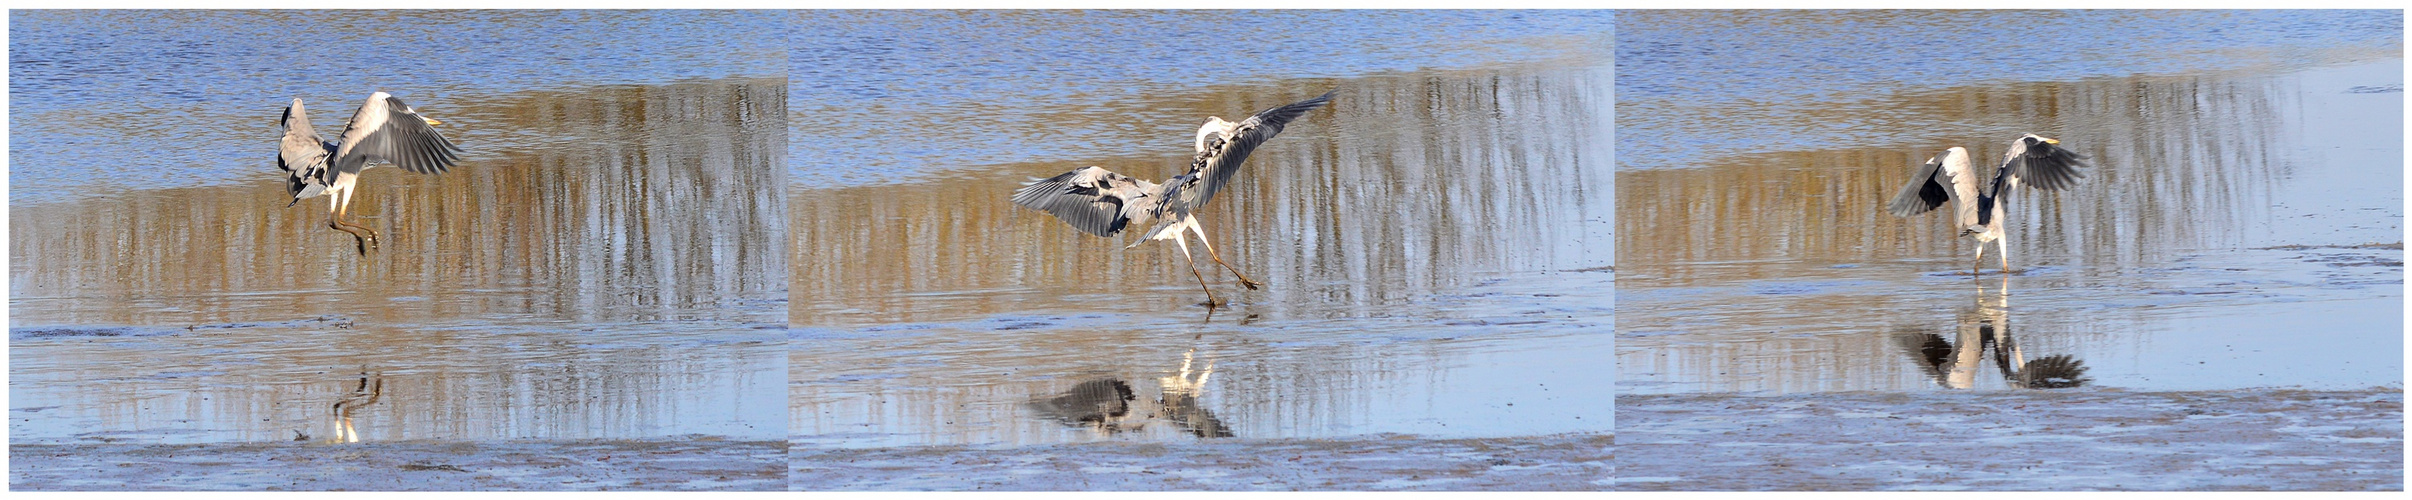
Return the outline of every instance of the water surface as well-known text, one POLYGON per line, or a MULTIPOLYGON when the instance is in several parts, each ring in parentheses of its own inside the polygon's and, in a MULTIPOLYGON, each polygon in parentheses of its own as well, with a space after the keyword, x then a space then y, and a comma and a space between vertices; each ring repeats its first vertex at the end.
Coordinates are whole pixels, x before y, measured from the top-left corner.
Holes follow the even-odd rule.
MULTIPOLYGON (((2388 21, 2337 13, 2094 13, 2064 22, 2135 27, 2172 55, 2129 64, 2088 55, 2084 71, 2049 65, 1935 82, 1870 81, 1832 85, 1824 68, 1686 77, 1631 56, 1620 67, 1620 148, 1653 137, 1705 137, 1694 151, 1644 158, 1629 150, 1621 174, 1620 389, 1628 393, 1984 389, 2065 385, 2141 390, 2270 388, 2361 389, 2401 384, 2401 58, 2358 30, 2388 21), (1880 210, 1920 162, 1950 146, 1966 146, 1982 161, 1996 161, 2009 140, 2027 131, 2056 137, 2094 160, 2083 182, 2061 193, 2016 193, 2008 220, 2011 260, 2021 271, 2004 278, 1990 252, 1982 276, 1970 276, 1975 247, 1937 213, 1899 219, 1880 210), (1742 104, 1734 93, 1770 85, 1770 80, 1830 89, 1742 104), (2251 19, 2251 36, 2206 41, 2195 33, 2251 19), (2261 60, 2193 59, 2196 52, 2261 55, 2261 60)), ((1871 13, 1750 16, 1698 34, 1670 30, 1696 23, 1708 13, 1652 13, 1627 17, 1621 47, 1677 50, 1762 27, 1778 38, 1829 29, 1838 43, 1913 26, 1986 23, 1999 13, 1871 13)), ((2029 41, 1879 44, 1853 65, 1975 63, 2029 41)), ((1788 44, 1714 52, 1683 66, 1734 64, 1793 52, 1788 44)), ((2091 41, 2068 41, 2082 55, 2091 41)))
MULTIPOLYGON (((277 119, 291 98, 303 98, 328 135, 373 91, 386 91, 439 119, 457 115, 496 94, 538 90, 571 90, 599 84, 660 84, 693 79, 785 76, 781 16, 762 11, 456 11, 27 10, 12 13, 10 25, 10 196, 13 203, 47 202, 145 189, 248 183, 272 171, 277 119), (623 43, 629 33, 645 33, 643 43, 623 43)), ((503 129, 460 127, 445 131, 456 142, 480 145, 468 155, 548 140, 503 129)))
MULTIPOLYGON (((806 446, 1015 445, 1103 440, 1265 439, 1398 433, 1458 437, 1603 432, 1613 423, 1609 390, 1612 316, 1609 80, 1604 22, 1576 39, 1596 41, 1533 57, 1445 51, 1410 61, 1351 60, 1330 69, 1300 62, 1387 39, 1365 33, 1422 29, 1390 12, 1359 16, 1295 16, 1355 26, 1317 41, 1277 24, 1239 29, 1293 42, 1266 45, 1261 66, 1233 64, 1228 54, 1164 55, 1180 39, 1173 33, 1097 35, 1080 28, 1048 28, 1031 40, 1128 37, 1139 40, 1049 56, 1111 58, 1092 72, 1034 61, 1028 73, 1008 71, 1007 113, 971 106, 921 106, 965 98, 953 89, 987 84, 966 76, 879 73, 903 80, 883 121, 941 124, 938 128, 874 126, 863 129, 885 152, 872 168, 844 151, 802 158, 801 172, 830 167, 841 174, 903 172, 884 182, 823 182, 806 172, 792 200, 791 310, 796 440, 806 446), (1142 178, 1163 179, 1187 161, 1190 136, 1207 115, 1233 118, 1335 89, 1333 105, 1309 113, 1253 155, 1235 184, 1199 215, 1222 256, 1268 286, 1255 292, 1209 273, 1209 286, 1231 306, 1211 311, 1177 251, 1160 243, 1122 250, 1135 233, 1111 240, 1082 234, 1041 213, 1011 206, 1008 194, 1028 179, 1095 165, 1142 178), (1001 117, 1047 124, 1038 135, 975 134, 963 128, 1001 117), (1156 68, 1169 75, 1232 68, 1232 78, 1175 83, 1133 68, 1156 68), (1392 70, 1387 64, 1443 64, 1456 67, 1392 70)), ((1027 48, 1011 46, 943 56, 902 50, 891 57, 984 60, 1027 48)), ((1583 12, 1539 21, 1513 13, 1482 13, 1497 23, 1570 23, 1599 18, 1583 12)), ((1230 22, 1224 12, 1169 16, 1175 25, 1230 22)), ((1556 46, 1562 36, 1541 30, 1504 46, 1556 46)), ((799 123, 799 137, 816 137, 817 125, 799 123)))
MULTIPOLYGON (((765 66, 748 56, 692 58, 678 71, 661 71, 668 51, 693 49, 706 34, 680 25, 736 19, 709 13, 575 13, 43 12, 14 18, 12 29, 14 127, 12 138, 10 433, 13 442, 210 442, 661 438, 774 439, 785 435, 782 263, 786 80, 730 75, 765 66), (430 116, 467 152, 450 173, 425 176, 382 167, 367 172, 350 210, 359 222, 383 232, 382 248, 360 256, 350 237, 327 227, 324 197, 290 208, 272 159, 278 110, 294 95, 312 100, 321 130, 335 130, 361 95, 378 88, 392 89, 430 116), (94 117, 108 140, 146 139, 108 152, 165 161, 167 174, 87 195, 57 189, 90 167, 124 176, 134 163, 58 156, 49 147, 95 139, 40 123, 54 116, 94 117), (333 51, 286 58, 273 51, 307 42, 368 54, 368 61, 415 60, 412 76, 381 73, 371 81, 310 75, 370 70, 369 62, 338 60, 301 69, 257 70, 274 62, 321 61, 333 51), (611 48, 578 39, 633 29, 664 33, 658 45, 605 58, 611 48), (91 70, 142 56, 197 66, 181 72, 91 70), (229 24, 243 30, 309 29, 317 38, 201 37, 229 24), (398 23, 432 28, 399 37, 362 38, 398 23), (101 38, 116 42, 79 53, 76 44, 101 38)), ((739 35, 715 41, 716 47, 746 47, 739 35)))

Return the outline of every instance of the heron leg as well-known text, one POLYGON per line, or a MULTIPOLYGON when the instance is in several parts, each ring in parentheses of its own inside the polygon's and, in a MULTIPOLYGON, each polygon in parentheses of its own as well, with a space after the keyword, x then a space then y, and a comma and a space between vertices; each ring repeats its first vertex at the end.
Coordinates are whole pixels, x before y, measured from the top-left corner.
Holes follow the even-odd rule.
POLYGON ((1185 237, 1176 231, 1174 240, 1182 255, 1200 284, 1202 290, 1207 296, 1207 301, 1203 304, 1210 308, 1221 306, 1221 302, 1215 298, 1203 278, 1202 274, 1198 269, 1190 252, 1187 247, 1185 237))
MULTIPOLYGON (((379 244, 379 235, 373 230, 364 225, 353 223, 347 223, 353 228, 367 233, 366 243, 369 248, 377 248, 379 244)), ((340 194, 342 198, 338 210, 338 218, 348 217, 348 207, 352 198, 353 190, 345 189, 340 194)))
POLYGON ((1233 266, 1226 263, 1222 260, 1203 231, 1193 217, 1186 224, 1185 229, 1194 232, 1200 237, 1201 242, 1209 252, 1211 259, 1216 263, 1234 275, 1242 285, 1251 290, 1258 290, 1262 284, 1247 277, 1233 266))
POLYGON ((1981 275, 1981 268, 1982 258, 1987 242, 1979 239, 1976 248, 1976 259, 1972 264, 1972 276, 1981 275))
POLYGON ((367 248, 367 243, 361 234, 348 225, 344 224, 341 219, 344 211, 341 203, 342 199, 341 192, 329 194, 330 205, 329 210, 329 227, 346 233, 355 237, 357 246, 360 254, 365 255, 367 248))
POLYGON ((2001 265, 2001 269, 2006 279, 2010 271, 2009 265, 2007 257, 2009 253, 2007 245, 2006 239, 1997 240, 1997 244, 2001 246, 1998 253, 2001 265))

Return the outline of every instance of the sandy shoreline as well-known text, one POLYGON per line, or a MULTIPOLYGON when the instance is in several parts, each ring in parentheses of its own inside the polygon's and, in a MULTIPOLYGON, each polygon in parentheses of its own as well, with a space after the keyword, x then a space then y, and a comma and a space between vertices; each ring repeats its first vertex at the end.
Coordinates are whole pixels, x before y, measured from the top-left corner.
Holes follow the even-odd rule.
POLYGON ((2093 390, 2062 392, 1827 393, 1762 396, 1702 395, 1628 395, 1618 398, 1619 463, 1616 490, 2267 490, 2403 490, 2403 394, 2399 388, 2356 391, 2169 392, 2139 393, 2093 390))

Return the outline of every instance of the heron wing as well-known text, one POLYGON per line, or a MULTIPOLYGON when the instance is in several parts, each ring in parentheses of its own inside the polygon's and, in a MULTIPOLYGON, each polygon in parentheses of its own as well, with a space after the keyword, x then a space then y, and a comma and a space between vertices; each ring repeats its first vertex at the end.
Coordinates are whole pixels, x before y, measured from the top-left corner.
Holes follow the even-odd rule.
POLYGON ((1899 216, 1906 217, 1924 213, 1935 209, 1951 199, 1950 190, 1944 186, 1949 180, 1941 171, 1943 155, 1937 155, 1914 169, 1910 181, 1889 203, 1887 208, 1890 213, 1899 216))
POLYGON ((1937 155, 1915 170, 1912 183, 1887 206, 1896 215, 1908 216, 1926 212, 1949 200, 1954 206, 1956 219, 1963 228, 1977 223, 1978 182, 1965 150, 1955 147, 1937 155))
POLYGON ((2085 175, 2077 168, 2088 166, 2084 156, 2050 142, 2034 141, 2032 145, 2023 138, 2012 143, 1999 172, 1995 196, 2002 197, 2011 189, 2023 184, 2047 191, 2061 189, 2072 185, 2085 175))
POLYGON ((339 172, 356 172, 371 163, 389 163, 415 173, 442 173, 458 161, 457 148, 408 106, 396 98, 388 97, 381 99, 372 97, 355 114, 342 136, 343 140, 335 165, 339 172))
POLYGON ((288 191, 296 200, 315 196, 323 192, 326 186, 323 176, 331 150, 310 125, 305 108, 298 98, 288 107, 280 121, 285 130, 280 142, 280 150, 276 165, 287 174, 288 191))
POLYGON ((1157 196, 1158 186, 1092 166, 1068 172, 1049 178, 1036 180, 1015 191, 1012 202, 1020 206, 1045 211, 1077 229, 1098 236, 1111 236, 1121 231, 1134 219, 1145 219, 1151 217, 1162 198, 1157 196))
POLYGON ((1182 202, 1191 207, 1203 206, 1236 174, 1242 163, 1256 147, 1280 133, 1286 124, 1307 112, 1324 105, 1336 94, 1336 90, 1314 98, 1264 110, 1237 124, 1229 135, 1199 154, 1188 173, 1194 176, 1183 189, 1182 202))

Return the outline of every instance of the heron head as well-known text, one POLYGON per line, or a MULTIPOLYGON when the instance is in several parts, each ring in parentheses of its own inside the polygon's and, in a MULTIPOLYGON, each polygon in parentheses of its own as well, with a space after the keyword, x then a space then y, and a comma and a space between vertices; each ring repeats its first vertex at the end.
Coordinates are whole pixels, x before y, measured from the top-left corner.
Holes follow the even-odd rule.
POLYGON ((2030 144, 2059 144, 2058 140, 2033 134, 2026 134, 2022 139, 2026 141, 2030 144))
POLYGON ((1198 152, 1202 153, 1208 151, 1210 147, 1210 138, 1216 138, 1228 134, 1231 129, 1235 128, 1235 123, 1229 122, 1217 117, 1210 116, 1208 120, 1199 128, 1195 136, 1193 147, 1198 152))

